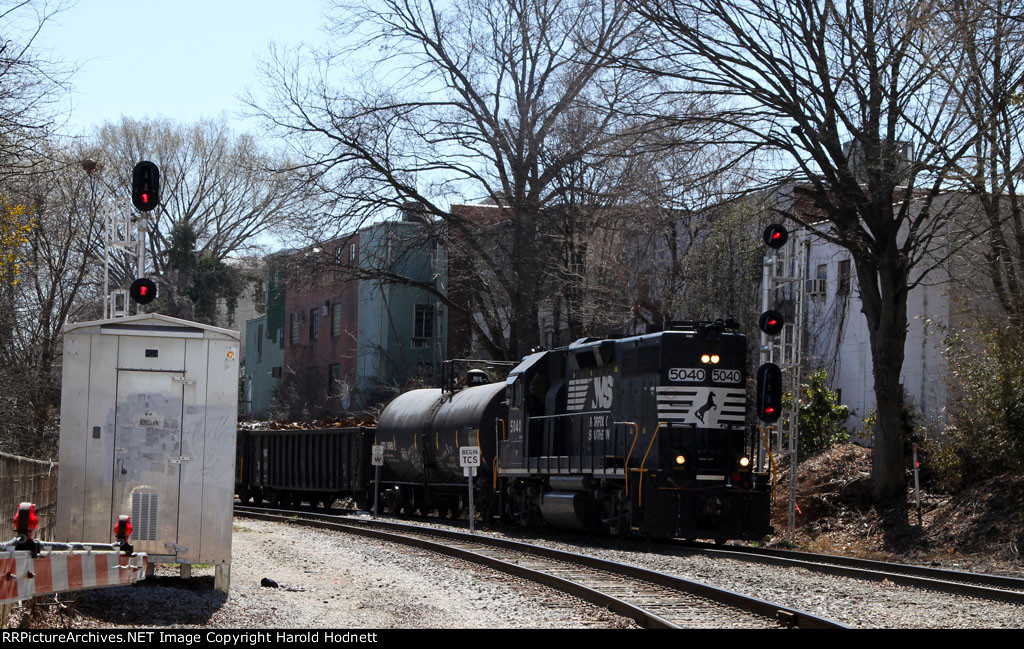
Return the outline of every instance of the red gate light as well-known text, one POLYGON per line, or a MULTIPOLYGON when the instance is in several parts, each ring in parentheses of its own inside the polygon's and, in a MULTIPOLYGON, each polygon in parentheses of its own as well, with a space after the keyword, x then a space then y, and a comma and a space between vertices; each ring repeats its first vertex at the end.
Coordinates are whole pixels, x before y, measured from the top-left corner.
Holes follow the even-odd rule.
POLYGON ((130 520, 130 516, 126 515, 120 515, 117 522, 114 527, 114 531, 115 537, 119 540, 127 540, 131 536, 133 529, 130 520))
POLYGON ((36 514, 34 504, 27 502, 21 502, 13 520, 14 531, 21 535, 24 535, 30 538, 38 527, 38 518, 36 514))

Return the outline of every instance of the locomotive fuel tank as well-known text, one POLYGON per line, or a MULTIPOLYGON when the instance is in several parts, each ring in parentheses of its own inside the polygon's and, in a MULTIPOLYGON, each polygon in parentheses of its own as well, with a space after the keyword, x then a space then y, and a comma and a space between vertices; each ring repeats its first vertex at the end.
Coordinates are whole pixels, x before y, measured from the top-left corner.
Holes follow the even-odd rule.
POLYGON ((492 383, 463 389, 453 393, 443 393, 439 390, 415 390, 397 397, 383 410, 378 423, 378 442, 385 446, 385 465, 389 478, 403 482, 434 485, 466 483, 459 459, 461 446, 480 446, 482 463, 478 473, 490 474, 496 451, 496 432, 500 435, 504 416, 504 383, 492 383))

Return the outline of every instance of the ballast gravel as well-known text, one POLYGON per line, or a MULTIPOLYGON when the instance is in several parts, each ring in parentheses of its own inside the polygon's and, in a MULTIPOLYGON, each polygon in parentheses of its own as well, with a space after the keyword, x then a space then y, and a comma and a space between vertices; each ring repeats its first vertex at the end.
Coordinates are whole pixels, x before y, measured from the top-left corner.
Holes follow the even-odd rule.
MULTIPOLYGON (((636 628, 636 624, 604 609, 530 582, 423 550, 342 534, 236 517, 233 539, 230 595, 226 597, 212 590, 212 568, 196 568, 191 580, 178 579, 176 566, 157 565, 157 575, 135 586, 82 592, 77 601, 77 612, 68 622, 51 614, 42 616, 42 626, 157 628, 308 629, 521 628, 636 628), (277 588, 260 586, 264 578, 276 581, 277 588)), ((899 585, 828 576, 801 568, 781 568, 647 546, 642 543, 624 544, 569 535, 528 539, 511 532, 513 538, 657 570, 753 596, 861 628, 1024 628, 1024 606, 927 591, 899 585)), ((485 530, 486 534, 502 536, 501 531, 485 530)))
MULTIPOLYGON (((329 531, 322 531, 248 519, 234 520, 230 592, 227 597, 213 590, 213 568, 194 567, 191 580, 180 579, 176 565, 157 564, 156 575, 133 586, 81 592, 69 624, 73 628, 185 628, 286 629, 635 628, 635 624, 602 608, 527 581, 422 550, 329 531), (263 579, 273 580, 277 587, 261 586, 263 579)), ((42 619, 44 626, 65 625, 52 613, 42 619)))

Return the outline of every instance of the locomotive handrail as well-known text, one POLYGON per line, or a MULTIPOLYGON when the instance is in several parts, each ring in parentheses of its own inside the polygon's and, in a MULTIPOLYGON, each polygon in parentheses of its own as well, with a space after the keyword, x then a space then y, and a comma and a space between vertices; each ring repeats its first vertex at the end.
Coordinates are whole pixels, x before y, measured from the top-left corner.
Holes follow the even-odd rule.
MULTIPOLYGON (((577 419, 585 416, 598 415, 610 417, 612 413, 610 409, 596 410, 571 412, 548 415, 528 416, 528 421, 554 420, 562 418, 577 419)), ((577 442, 576 446, 580 449, 578 470, 583 470, 583 456, 582 452, 583 446, 582 440, 583 436, 583 429, 576 431, 577 442)), ((563 455, 559 454, 547 455, 546 466, 550 470, 551 457, 555 457, 555 471, 562 469, 562 459, 563 455)), ((572 454, 565 456, 568 470, 572 472, 572 454)), ((593 449, 591 451, 590 464, 593 469, 595 454, 593 449)), ((542 431, 542 440, 551 438, 542 431)), ((531 432, 528 424, 526 436, 529 437, 531 432)), ((570 429, 569 436, 575 432, 570 429)), ((540 459, 538 458, 538 467, 540 467, 540 459)))
POLYGON ((639 428, 637 423, 633 422, 621 422, 627 425, 632 425, 634 428, 634 439, 629 451, 624 461, 624 471, 626 482, 626 495, 629 495, 629 461, 631 457, 637 441, 639 437, 639 428))
POLYGON ((633 470, 641 473, 641 477, 638 490, 638 506, 642 507, 642 500, 643 472, 648 471, 644 468, 646 463, 647 459, 660 430, 665 423, 666 422, 659 422, 652 436, 647 449, 641 462, 640 468, 633 470))

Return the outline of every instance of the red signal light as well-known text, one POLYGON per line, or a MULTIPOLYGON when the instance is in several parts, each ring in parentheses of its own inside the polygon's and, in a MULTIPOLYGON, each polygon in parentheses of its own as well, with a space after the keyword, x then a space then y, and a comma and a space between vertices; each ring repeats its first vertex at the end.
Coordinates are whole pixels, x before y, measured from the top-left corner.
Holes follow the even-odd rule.
POLYGON ((785 321, 783 315, 779 312, 775 310, 769 310, 762 313, 759 319, 759 327, 762 331, 771 336, 777 335, 782 331, 785 321))
POLYGON ((132 204, 141 211, 149 211, 155 209, 159 201, 160 190, 159 171, 157 165, 149 161, 141 161, 134 166, 132 173, 132 204))
POLYGON ((23 534, 29 537, 38 527, 38 518, 36 514, 34 504, 27 502, 21 502, 13 520, 14 530, 19 534, 23 534))
POLYGON ((147 304, 153 301, 156 297, 157 289, 156 284, 151 278, 138 278, 132 284, 129 291, 130 298, 138 304, 147 304))
POLYGON ((769 248, 776 249, 781 248, 788 240, 788 231, 782 224, 772 224, 765 229, 763 237, 764 242, 769 248))
POLYGON ((115 525, 114 530, 115 537, 119 540, 126 540, 131 536, 133 529, 130 521, 130 517, 126 515, 120 515, 118 521, 115 525))

